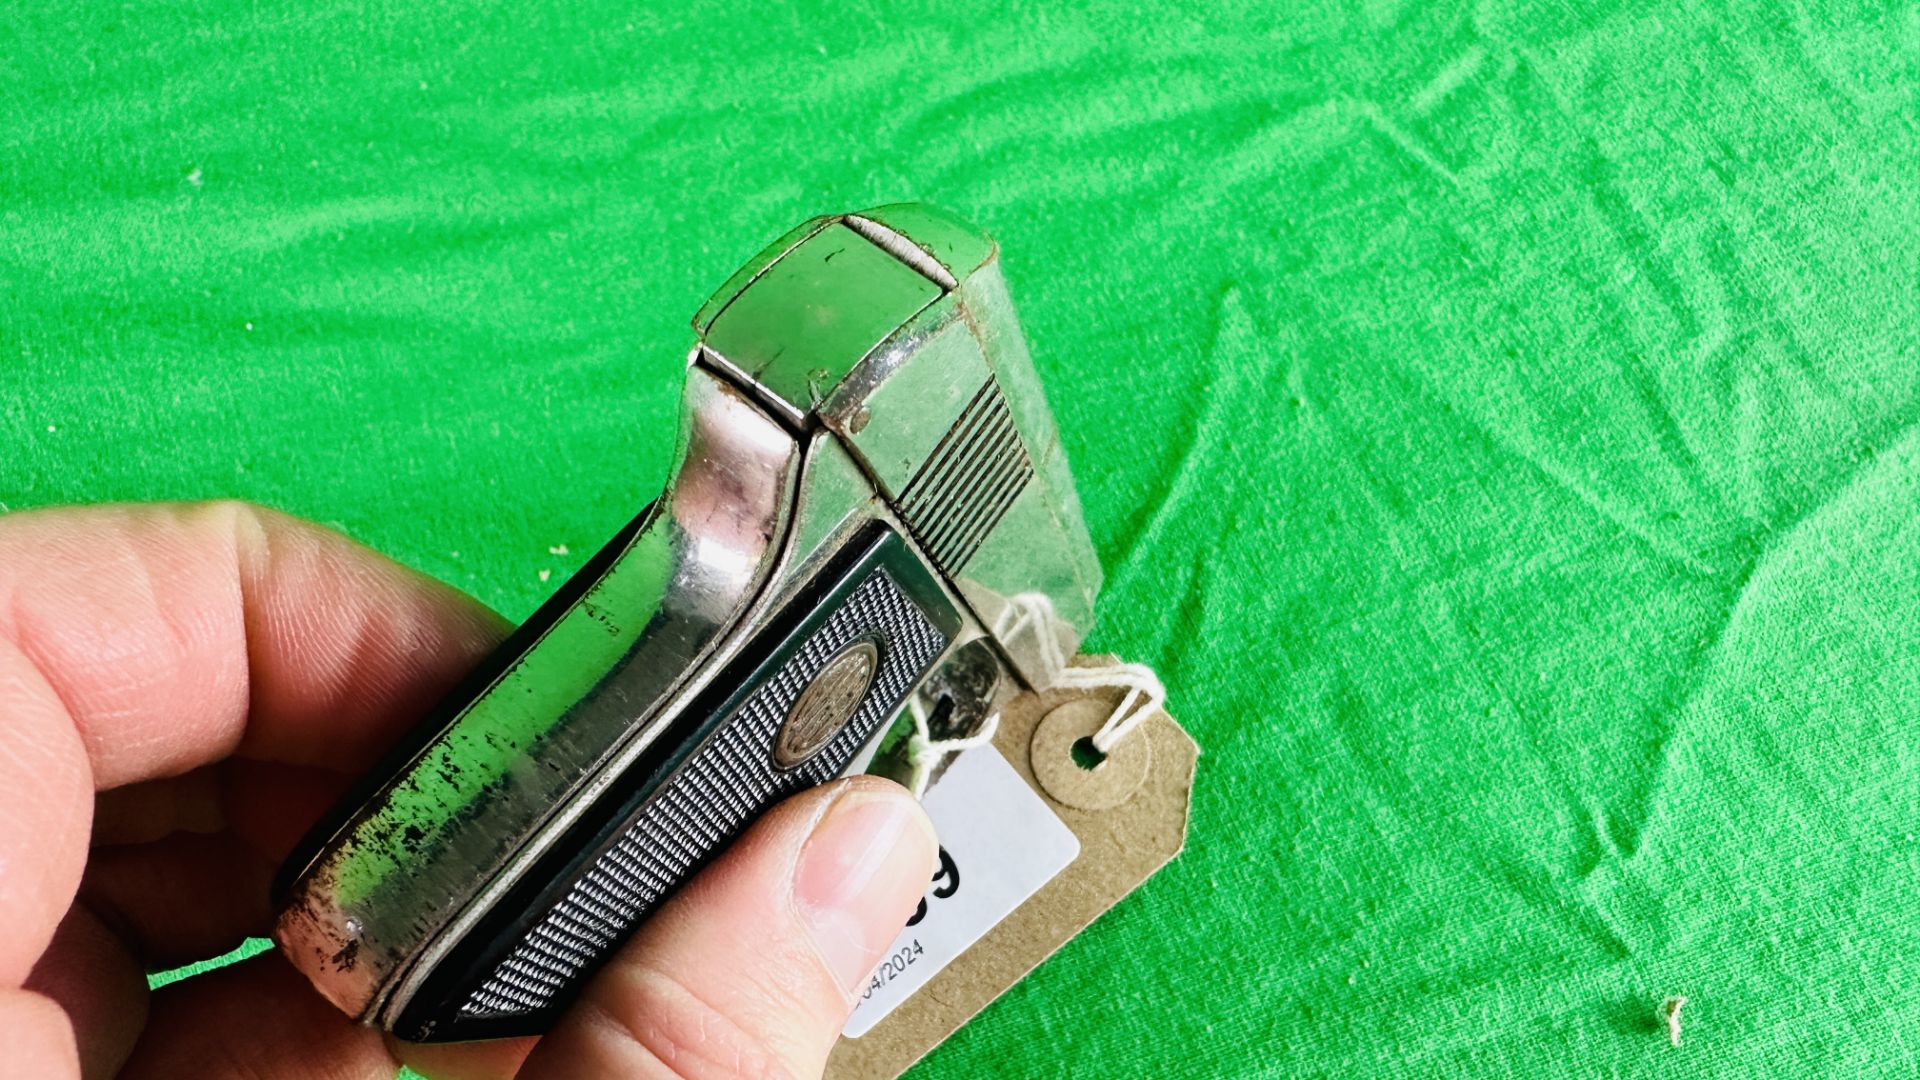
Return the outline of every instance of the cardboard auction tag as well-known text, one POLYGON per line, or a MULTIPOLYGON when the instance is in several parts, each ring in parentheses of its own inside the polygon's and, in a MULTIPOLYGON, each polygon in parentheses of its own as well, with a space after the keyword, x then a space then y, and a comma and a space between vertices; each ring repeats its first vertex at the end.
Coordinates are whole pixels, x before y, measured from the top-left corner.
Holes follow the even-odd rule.
MULTIPOLYGON (((1088 770, 1073 760, 1072 745, 1110 716, 1123 691, 1058 689, 1021 695, 1005 707, 993 745, 963 752, 951 761, 925 799, 945 854, 920 911, 868 982, 866 993, 827 1062, 827 1080, 893 1080, 1171 859, 1183 847, 1198 747, 1164 711, 1155 712, 1117 744, 1099 766, 1088 770)), ((1079 657, 1074 666, 1096 666, 1107 659, 1079 657)))

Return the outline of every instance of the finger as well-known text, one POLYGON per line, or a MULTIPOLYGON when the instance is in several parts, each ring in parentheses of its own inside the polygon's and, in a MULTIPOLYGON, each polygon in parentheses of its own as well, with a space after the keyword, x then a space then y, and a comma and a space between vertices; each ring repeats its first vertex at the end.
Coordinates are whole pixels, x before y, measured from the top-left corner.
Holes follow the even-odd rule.
POLYGON ((0 985, 17 985, 48 942, 78 883, 92 808, 89 790, 185 773, 235 751, 263 759, 349 770, 363 767, 389 739, 398 720, 413 715, 466 669, 501 633, 498 619, 473 602, 319 527, 235 503, 186 507, 116 507, 22 513, 0 517, 0 714, 9 718, 0 745, 0 849, 9 858, 0 893, 0 985))
POLYGON ((306 830, 338 797, 351 779, 335 771, 234 759, 174 777, 145 781, 100 793, 96 799, 91 851, 80 887, 80 898, 131 948, 145 969, 166 968, 230 951, 248 937, 270 934, 272 919, 269 888, 273 872, 306 830))
POLYGON ((156 840, 176 832, 214 833, 224 828, 227 821, 221 805, 219 766, 205 766, 177 776, 152 779, 98 792, 95 799, 91 838, 92 846, 136 844, 156 840))
POLYGON ((421 1044, 389 1040, 390 1051, 410 1069, 429 1080, 512 1080, 538 1040, 530 1037, 465 1043, 421 1044))
POLYGON ((64 720, 66 713, 56 693, 8 642, 0 638, 0 715, 7 719, 0 733, 0 916, 0 987, 18 987, 49 943, 74 894, 84 861, 91 806, 90 779, 79 734, 64 720))
POLYGON ((154 993, 148 1023, 121 1075, 128 1080, 194 1077, 204 1080, 391 1080, 398 1066, 376 1031, 352 1023, 322 998, 274 952, 169 985, 154 993))
POLYGON ((148 843, 180 832, 211 834, 231 830, 275 862, 289 852, 308 827, 353 781, 352 775, 341 770, 240 759, 231 759, 181 775, 139 782, 96 794, 91 843, 94 848, 148 843))
POLYGON ((931 825, 915 801, 900 787, 874 777, 856 777, 801 795, 776 808, 660 911, 590 984, 579 1001, 533 1051, 520 1076, 531 1079, 592 1076, 683 1077, 818 1077, 860 987, 924 893, 938 850, 931 825))
POLYGON ((88 1078, 110 1078, 125 1061, 146 1018, 147 986, 143 969, 119 939, 86 907, 75 903, 60 924, 49 947, 27 979, 26 989, 43 995, 63 1009, 79 1050, 81 1075, 88 1078))
POLYGON ((237 759, 222 763, 221 808, 229 831, 270 862, 278 866, 304 836, 311 824, 326 812, 352 784, 353 776, 330 769, 237 759))
MULTIPOLYGON (((628 980, 612 973, 625 966, 642 969, 634 978, 652 979, 645 969, 670 958, 662 943, 672 946, 671 964, 705 972, 734 972, 753 977, 722 981, 745 983, 732 991, 735 1010, 763 1018, 768 1043, 780 1043, 799 1030, 827 1030, 826 1047, 844 1024, 849 1002, 835 990, 824 993, 822 1008, 796 1020, 793 1010, 767 1016, 764 999, 785 997, 793 984, 791 968, 817 982, 820 960, 803 945, 795 945, 791 918, 778 918, 800 834, 820 819, 823 808, 841 789, 825 789, 802 796, 777 810, 649 923, 601 978, 628 980), (658 929, 676 917, 690 929, 662 937, 658 929), (739 955, 728 955, 713 947, 717 939, 739 945, 739 955), (769 897, 777 917, 770 920, 765 913, 769 897), (732 874, 732 886, 710 885, 732 874), (771 838, 761 836, 763 830, 785 830, 771 838), (740 937, 748 929, 773 932, 740 937), (729 872, 728 864, 738 861, 744 869, 729 872)), ((430 1080, 503 1080, 514 1075, 535 1044, 531 1039, 468 1044, 392 1044, 398 1058, 430 1080)), ((880 916, 877 944, 857 935, 835 934, 834 942, 851 942, 855 957, 841 966, 856 969, 855 981, 863 980, 925 890, 932 865, 916 866, 909 852, 903 906, 880 916)), ((632 1066, 615 1055, 583 1057, 562 1029, 541 1042, 554 1045, 525 1075, 589 1076, 632 1066)), ((719 1039, 705 1028, 695 1036, 723 1066, 717 1075, 737 1075, 734 1063, 768 1059, 765 1050, 740 1048, 754 1033, 741 1029, 736 1040, 719 1039)), ((906 799, 892 784, 866 779, 856 781, 861 795, 906 799)), ((713 1016, 683 1017, 667 1022, 684 1026, 713 1023, 713 1016)), ((699 1000, 716 1000, 704 974, 694 990, 699 1000)), ((625 996, 625 1001, 651 1017, 654 1007, 625 996)), ((807 1057, 816 1054, 814 1038, 796 1048, 807 1057)), ((918 808, 907 798, 906 814, 919 817, 918 808)), ((681 1061, 688 1075, 700 1075, 691 1063, 681 1061)))
POLYGON ((98 848, 91 853, 78 896, 136 954, 143 968, 168 968, 233 950, 248 936, 264 932, 270 924, 269 886, 275 865, 230 833, 207 835, 181 833, 147 844, 98 848))
POLYGON ((30 990, 0 989, 0 1030, 7 1033, 6 1052, 0 1055, 0 1077, 9 1080, 59 1080, 80 1075, 80 1062, 73 1031, 66 1013, 51 999, 30 990))
MULTIPOLYGON (((216 832, 174 831, 143 843, 94 846, 79 893, 87 903, 133 947, 147 967, 168 967, 229 951, 248 936, 264 936, 271 931, 272 913, 269 890, 273 872, 310 824, 334 802, 349 778, 327 770, 238 760, 221 763, 216 795, 143 792, 139 800, 179 814, 176 824, 209 812, 200 803, 210 798, 214 806, 209 816, 227 827, 216 832), (181 813, 182 803, 195 809, 181 813)), ((167 783, 152 781, 117 790, 129 792, 167 783)), ((124 822, 114 832, 138 834, 138 826, 124 822)), ((96 841, 110 828, 98 820, 93 831, 96 841)), ((210 771, 204 768, 179 779, 185 781, 210 771)))
POLYGON ((83 736, 97 788, 177 774, 235 752, 277 761, 351 769, 365 765, 391 739, 393 718, 416 712, 498 638, 504 624, 476 603, 329 530, 238 502, 180 506, 104 507, 21 513, 0 517, 0 634, 14 641, 51 685, 83 736))

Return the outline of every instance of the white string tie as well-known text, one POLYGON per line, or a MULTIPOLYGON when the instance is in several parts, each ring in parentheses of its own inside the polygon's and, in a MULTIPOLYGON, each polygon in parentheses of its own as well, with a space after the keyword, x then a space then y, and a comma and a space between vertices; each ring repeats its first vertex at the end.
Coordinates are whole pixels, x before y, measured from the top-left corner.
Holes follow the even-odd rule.
POLYGON ((923 797, 934 770, 948 756, 966 749, 990 744, 997 732, 1001 715, 997 710, 988 716, 976 732, 970 735, 938 741, 932 737, 925 712, 917 695, 908 699, 908 710, 915 727, 906 747, 906 756, 911 769, 908 787, 916 798, 923 797))
POLYGON ((1057 635, 1051 630, 1057 621, 1050 598, 1044 593, 1030 592, 1015 595, 995 620, 994 635, 1002 641, 1010 641, 1021 632, 1030 631, 1036 640, 1039 658, 1047 676, 1043 690, 1055 687, 1082 689, 1120 688, 1127 691, 1120 704, 1091 738, 1092 746, 1103 756, 1163 705, 1167 695, 1163 684, 1149 666, 1135 663, 1118 663, 1093 667, 1069 667, 1060 652, 1057 635))
MULTIPOLYGON (((1033 591, 1014 596, 994 621, 993 636, 1009 644, 1020 634, 1031 634, 1046 682, 1036 689, 1068 688, 1086 690, 1117 688, 1126 691, 1119 704, 1090 739, 1093 748, 1104 756, 1165 704, 1166 690, 1158 676, 1146 664, 1118 663, 1092 667, 1070 667, 1061 652, 1057 635, 1052 631, 1057 621, 1049 596, 1033 591)), ((932 737, 924 709, 916 694, 907 701, 914 728, 906 749, 912 792, 922 796, 935 769, 949 754, 991 743, 1001 720, 999 711, 990 714, 973 735, 939 741, 932 737)))

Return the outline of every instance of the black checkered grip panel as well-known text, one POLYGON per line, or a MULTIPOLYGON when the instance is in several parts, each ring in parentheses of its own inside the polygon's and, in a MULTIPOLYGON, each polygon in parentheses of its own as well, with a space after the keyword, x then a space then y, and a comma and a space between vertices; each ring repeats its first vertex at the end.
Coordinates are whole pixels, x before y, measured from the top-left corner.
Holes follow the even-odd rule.
POLYGON ((895 710, 947 643, 945 637, 881 569, 876 569, 780 669, 698 748, 642 809, 629 827, 465 1001, 459 1012, 463 1019, 488 1019, 540 1011, 598 965, 655 905, 774 801, 836 776, 895 710), (849 643, 863 636, 877 641, 881 656, 873 684, 850 722, 824 749, 789 772, 777 770, 770 750, 792 704, 825 663, 849 643))

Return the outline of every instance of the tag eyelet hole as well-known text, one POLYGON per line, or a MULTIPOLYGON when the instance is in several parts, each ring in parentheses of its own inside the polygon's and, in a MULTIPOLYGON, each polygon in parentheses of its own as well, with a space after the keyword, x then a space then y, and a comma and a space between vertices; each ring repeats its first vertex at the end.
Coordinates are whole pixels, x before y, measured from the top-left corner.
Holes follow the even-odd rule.
POLYGON ((1034 729, 1029 745, 1029 762, 1036 781, 1052 800, 1075 810, 1100 811, 1116 807, 1127 801, 1144 781, 1151 767, 1151 732, 1139 729, 1120 739, 1103 753, 1092 742, 1112 715, 1114 703, 1101 695, 1081 695, 1049 710, 1034 729))
POLYGON ((1094 745, 1091 736, 1083 736, 1071 744, 1070 751, 1074 763, 1083 770, 1094 771, 1104 764, 1108 756, 1094 745))

